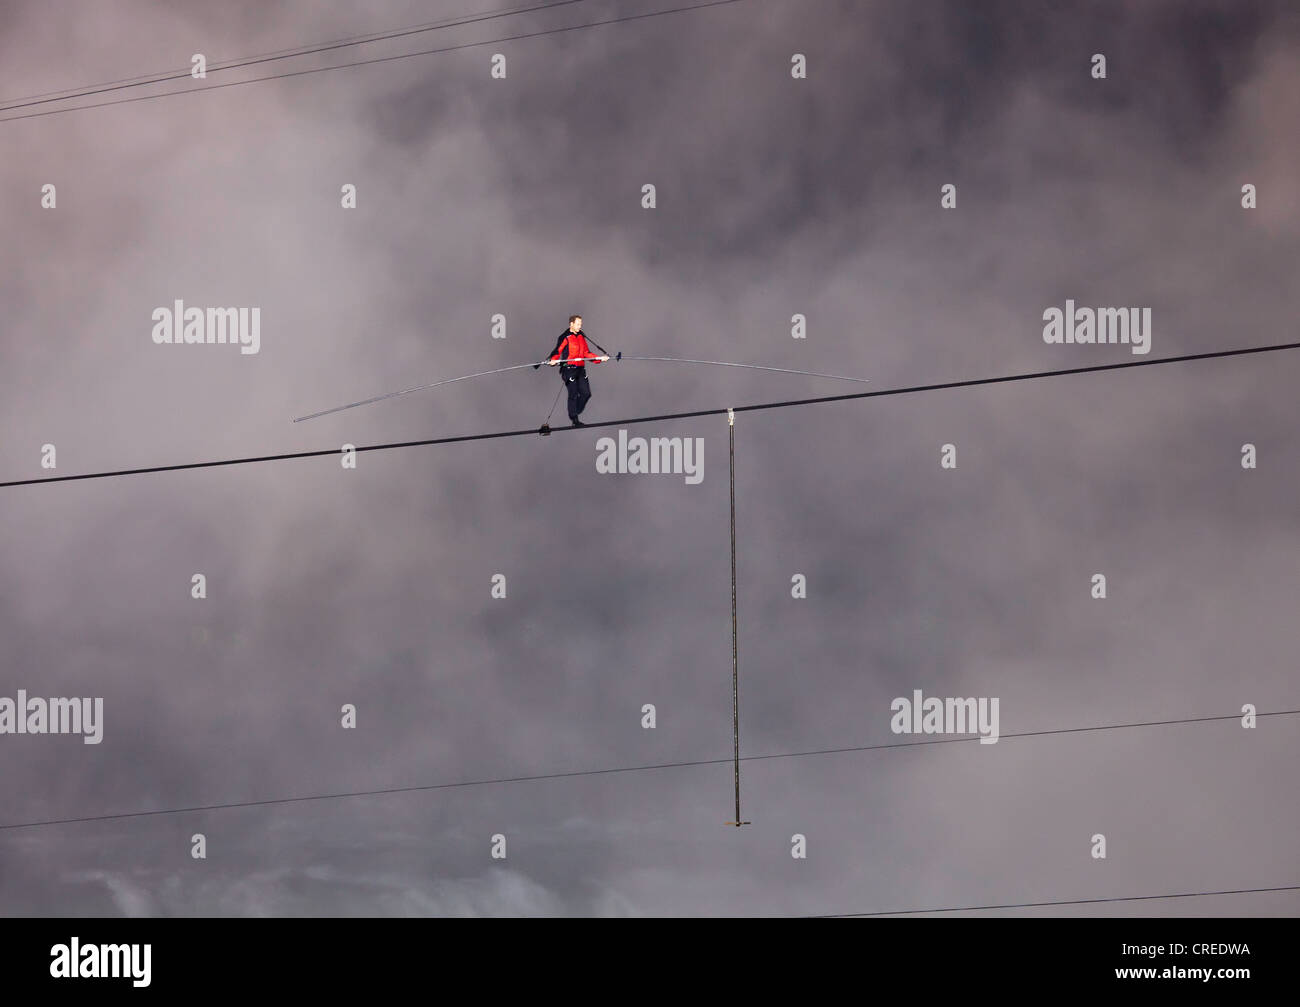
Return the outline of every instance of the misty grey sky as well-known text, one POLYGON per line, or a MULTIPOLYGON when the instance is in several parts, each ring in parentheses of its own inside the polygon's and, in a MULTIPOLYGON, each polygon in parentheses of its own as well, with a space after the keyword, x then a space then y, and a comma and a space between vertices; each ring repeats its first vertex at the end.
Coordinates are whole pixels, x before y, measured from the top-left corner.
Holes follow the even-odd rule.
MULTIPOLYGON (((594 340, 630 355, 695 357, 866 376, 876 389, 1140 359, 1127 346, 1045 345, 1042 311, 1066 303, 1152 309, 1151 358, 1294 341, 1300 244, 1300 23, 1293 5, 1256 2, 946 3, 744 0, 728 6, 245 86, 0 123, 0 187, 8 240, 0 254, 0 480, 41 477, 41 445, 55 444, 60 474, 537 427, 560 386, 553 371, 518 370, 295 425, 287 418, 426 381, 540 359, 575 311, 594 340), (174 302, 261 307, 261 351, 153 344, 151 311, 174 302), (791 79, 791 54, 807 55, 808 79, 791 79), (1091 54, 1107 55, 1107 79, 1089 76, 1091 54), (792 314, 808 316, 807 339, 790 338, 792 314), (507 79, 489 77, 494 52, 507 56, 507 79), (940 209, 943 184, 957 185, 957 208, 940 209)), ((714 417, 628 428, 631 435, 703 437, 704 480, 596 472, 598 430, 362 454, 354 472, 333 457, 0 490, 0 695, 103 696, 105 740, 0 735, 0 824, 731 757, 727 421, 714 417), (357 730, 339 727, 342 704, 357 704, 357 730), (208 598, 190 598, 192 574, 207 576, 208 598)), ((1297 351, 1292 351, 739 415, 736 426, 742 755, 768 755, 890 743, 895 696, 998 697, 1001 734, 1298 708, 1297 351), (1093 574, 1106 574, 1108 599, 1089 597, 1093 574), (1244 442, 1258 446, 1258 468, 1240 466, 1244 442)), ((1101 898, 1299 884, 1296 716, 1184 725, 750 761, 741 768, 746 829, 733 829, 729 763, 0 830, 0 915, 787 915, 1101 898)), ((503 8, 490 2, 3 2, 0 94, 8 99, 277 50, 503 8)), ((854 391, 843 383, 750 371, 627 362, 593 369, 590 422, 854 391)), ((591 2, 209 77, 209 83, 462 43, 656 9, 654 3, 591 2)), ((1013 911, 1073 915, 1296 915, 1293 892, 1013 911)))

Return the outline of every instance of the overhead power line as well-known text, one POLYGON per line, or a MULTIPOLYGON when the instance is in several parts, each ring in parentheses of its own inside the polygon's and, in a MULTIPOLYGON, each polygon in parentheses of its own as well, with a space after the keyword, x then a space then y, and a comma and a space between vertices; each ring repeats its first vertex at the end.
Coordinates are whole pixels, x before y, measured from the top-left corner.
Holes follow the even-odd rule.
MULTIPOLYGON (((411 786, 202 805, 5 824, 0 824, 0 831, 245 808, 262 807, 362 797, 383 796, 516 783, 683 768, 733 764, 735 756, 721 758, 528 775, 411 786)), ((923 740, 769 754, 740 756, 739 761, 758 761, 795 758, 979 742, 979 735, 928 738, 923 740)), ((1000 740, 1154 727, 1239 720, 1241 714, 1233 714, 999 734, 1000 740)), ((1300 708, 1256 713, 1257 718, 1300 715, 1300 708)))
MULTIPOLYGON (((213 73, 382 41, 387 41, 434 31, 587 2, 592 0, 556 0, 552 3, 512 8, 487 14, 454 16, 416 26, 279 50, 268 53, 213 62, 207 66, 207 73, 213 73)), ((75 100, 113 91, 177 80, 192 79, 189 68, 182 70, 166 71, 127 78, 7 100, 0 107, 0 113, 50 103, 75 100)))
POLYGON ((699 3, 643 13, 616 17, 556 28, 516 34, 485 40, 331 65, 175 90, 156 94, 140 95, 74 106, 31 112, 0 118, 0 123, 9 122, 168 97, 218 90, 261 82, 305 76, 313 74, 379 64, 428 55, 439 54, 506 42, 530 39, 680 13, 684 13, 743 2, 746 0, 707 0, 699 3))
MULTIPOLYGON (((1298 349, 1300 342, 1288 343, 1143 360, 921 385, 730 407, 735 413, 770 410, 814 404, 882 397, 1098 372, 1298 349)), ((5 481, 0 483, 0 488, 116 477, 338 455, 340 448, 325 449, 208 461, 5 481)), ((537 428, 472 434, 358 446, 355 452, 380 451, 496 439, 537 436, 537 428)), ((729 406, 701 410, 587 423, 580 427, 562 427, 550 432, 557 433, 727 414, 729 406)))
POLYGON ((1101 898, 981 905, 926 909, 908 909, 838 914, 824 914, 811 918, 852 918, 956 912, 1031 908, 1154 900, 1294 891, 1300 891, 1300 885, 1290 885, 1260 888, 1216 890, 1152 895, 1124 896, 1101 898))

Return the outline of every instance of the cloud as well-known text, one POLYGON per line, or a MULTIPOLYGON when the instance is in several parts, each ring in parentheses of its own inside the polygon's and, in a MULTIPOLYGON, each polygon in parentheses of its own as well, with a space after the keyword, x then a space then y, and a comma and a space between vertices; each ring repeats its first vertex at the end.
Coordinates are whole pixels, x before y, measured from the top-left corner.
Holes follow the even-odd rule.
MULTIPOLYGON (((41 445, 57 444, 60 474, 535 427, 558 390, 554 373, 515 372, 295 425, 287 417, 404 386, 535 359, 576 311, 607 348, 861 374, 877 389, 1132 359, 1122 347, 1045 347, 1040 313, 1065 300, 1153 307, 1154 357, 1279 341, 1294 314, 1293 132, 1282 127, 1300 52, 1293 20, 1277 5, 1106 5, 1086 11, 822 2, 682 15, 510 44, 508 81, 487 77, 488 48, 7 124, 0 184, 14 202, 0 275, 2 472, 38 478, 41 445), (176 299, 262 307, 262 351, 254 357, 151 344, 150 310, 176 299), (1085 72, 1097 48, 1111 55, 1106 82, 1085 72), (1239 209, 1242 182, 1259 183, 1260 209, 1239 209), (789 79, 793 49, 809 55, 809 80, 789 79), (60 208, 41 211, 36 193, 56 181, 60 208), (939 209, 939 186, 958 184, 958 210, 939 209), (793 313, 808 315, 808 340, 789 338, 793 313), (638 205, 646 181, 659 186, 659 210, 638 205), (338 206, 344 182, 358 186, 357 210, 338 206), (508 316, 508 339, 490 338, 495 313, 508 316)), ((704 481, 599 475, 587 433, 363 453, 354 472, 333 457, 8 489, 0 536, 0 689, 105 698, 103 745, 0 737, 5 824, 456 784, 438 789, 0 831, 0 905, 13 912, 128 915, 690 915, 858 911, 1267 884, 1287 868, 1266 837, 1295 831, 1296 811, 1271 799, 1294 757, 1278 718, 1244 729, 1198 726, 744 763, 745 830, 722 827, 732 810, 726 430, 715 417, 650 431, 706 438, 704 481), (698 760, 714 764, 508 783, 488 781, 698 760), (1105 865, 1087 855, 1095 831, 1112 839, 1105 865), (507 865, 487 856, 495 833, 510 837, 507 865), (209 837, 209 861, 188 858, 194 832, 209 837), (792 834, 807 836, 809 859, 790 858, 792 834), (208 577, 208 598, 189 597, 194 572, 208 577), (343 704, 357 706, 357 730, 340 727, 343 704)), ((999 695, 1003 734, 1288 704, 1295 482, 1289 360, 1281 354, 740 414, 736 424, 742 752, 763 755, 886 742, 894 695, 999 695), (1245 441, 1260 445, 1260 469, 1239 468, 1245 441), (1111 583, 1107 602, 1087 595, 1097 571, 1111 583), (808 575, 808 599, 790 598, 792 574, 808 575), (942 444, 957 446, 957 470, 938 467, 942 444)), ((57 6, 21 4, 0 51, 13 95, 185 63, 196 44, 226 57, 428 18, 405 2, 316 8, 282 5, 136 7, 59 22, 57 6)), ((593 372, 593 417, 652 415, 842 391, 777 375, 626 362, 593 372)), ((1273 913, 1286 895, 1196 903, 1207 913, 1273 913)))

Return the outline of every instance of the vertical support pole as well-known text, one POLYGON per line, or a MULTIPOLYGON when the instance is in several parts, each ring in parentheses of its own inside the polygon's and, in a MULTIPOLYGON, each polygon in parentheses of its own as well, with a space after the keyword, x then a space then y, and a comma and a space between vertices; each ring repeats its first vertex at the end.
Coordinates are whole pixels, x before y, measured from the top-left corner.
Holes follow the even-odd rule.
POLYGON ((728 407, 729 439, 730 512, 731 605, 733 678, 733 748, 734 758, 733 769, 735 792, 735 819, 725 824, 737 826, 751 823, 742 820, 740 813, 739 723, 738 684, 736 553, 735 464, 734 410, 728 407))

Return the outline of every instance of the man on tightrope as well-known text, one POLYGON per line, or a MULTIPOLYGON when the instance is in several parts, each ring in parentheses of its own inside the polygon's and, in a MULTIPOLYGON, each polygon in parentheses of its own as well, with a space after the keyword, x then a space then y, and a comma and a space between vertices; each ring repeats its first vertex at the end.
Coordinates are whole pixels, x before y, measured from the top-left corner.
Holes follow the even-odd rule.
POLYGON ((568 329, 562 333, 546 362, 548 366, 559 366, 561 377, 568 392, 568 414, 573 427, 585 426, 579 418, 591 396, 585 364, 609 361, 608 353, 595 354, 582 330, 582 316, 573 314, 570 318, 568 329))

